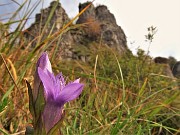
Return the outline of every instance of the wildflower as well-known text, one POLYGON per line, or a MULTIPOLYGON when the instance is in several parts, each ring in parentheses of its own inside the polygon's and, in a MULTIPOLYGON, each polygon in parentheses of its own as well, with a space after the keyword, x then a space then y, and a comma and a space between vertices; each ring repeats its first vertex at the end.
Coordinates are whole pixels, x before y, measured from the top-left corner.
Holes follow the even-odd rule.
POLYGON ((50 62, 47 53, 43 53, 39 59, 37 63, 37 67, 35 75, 34 87, 34 91, 32 91, 32 96, 31 99, 33 99, 33 104, 32 102, 33 108, 34 112, 35 112, 33 117, 36 119, 34 123, 34 126, 38 125, 39 126, 33 128, 35 128, 35 133, 39 134, 43 132, 43 130, 39 131, 41 132, 36 131, 38 127, 42 128, 44 127, 46 134, 49 133, 52 128, 56 127, 59 122, 61 121, 63 113, 63 110, 64 104, 78 97, 81 93, 83 89, 83 84, 79 83, 80 79, 78 79, 73 82, 66 84, 66 83, 61 72, 59 74, 55 76, 52 71, 51 63, 50 62), (43 89, 43 94, 41 94, 41 89, 43 89), (42 105, 39 105, 43 103, 41 102, 46 102, 42 105), (41 98, 43 97, 44 101, 41 98), (41 123, 40 127, 39 123, 41 123), (40 122, 39 120, 40 117, 40 122))

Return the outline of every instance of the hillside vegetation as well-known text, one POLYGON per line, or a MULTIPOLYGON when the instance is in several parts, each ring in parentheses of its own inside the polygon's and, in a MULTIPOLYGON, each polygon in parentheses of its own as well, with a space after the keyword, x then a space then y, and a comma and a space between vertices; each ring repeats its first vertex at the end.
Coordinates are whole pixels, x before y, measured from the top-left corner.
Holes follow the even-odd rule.
MULTIPOLYGON (((136 56, 129 52, 127 52, 121 55, 114 49, 103 44, 95 42, 87 44, 87 48, 81 47, 75 48, 79 54, 88 53, 89 59, 87 63, 79 60, 74 59, 70 60, 60 59, 55 43, 52 47, 53 42, 58 40, 60 43, 61 33, 74 26, 69 23, 65 25, 58 36, 50 32, 48 37, 42 40, 43 33, 36 39, 37 41, 36 47, 32 48, 31 45, 32 42, 27 42, 23 35, 23 29, 26 22, 24 21, 18 21, 18 26, 12 33, 9 30, 10 25, 14 23, 10 18, 9 22, 0 25, 0 79, 0 134, 8 135, 9 134, 24 134, 26 127, 32 123, 32 117, 29 111, 29 99, 25 79, 32 83, 37 60, 43 51, 47 51, 51 60, 53 71, 56 73, 62 72, 68 82, 77 78, 81 78, 81 82, 85 84, 83 92, 79 98, 65 105, 65 117, 62 124, 61 130, 64 135, 80 135, 84 134, 89 135, 99 134, 124 135, 163 135, 180 134, 180 95, 179 86, 177 85, 178 79, 169 77, 165 75, 163 70, 165 65, 161 64, 155 64, 150 56, 145 53, 144 51, 139 49, 136 56)), ((27 12, 23 19, 29 16, 31 12, 27 12)))

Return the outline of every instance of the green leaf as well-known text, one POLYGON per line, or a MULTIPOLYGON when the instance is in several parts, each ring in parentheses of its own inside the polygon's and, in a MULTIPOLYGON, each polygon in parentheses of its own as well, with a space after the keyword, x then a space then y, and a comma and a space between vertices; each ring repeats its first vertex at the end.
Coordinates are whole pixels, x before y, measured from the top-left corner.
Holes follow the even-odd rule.
POLYGON ((44 92, 44 88, 42 84, 42 81, 40 85, 41 86, 39 86, 37 98, 35 102, 35 107, 34 105, 35 111, 35 117, 33 125, 34 125, 34 134, 41 135, 46 134, 44 126, 42 119, 42 114, 44 109, 45 103, 44 92))
POLYGON ((8 98, 5 98, 4 100, 0 102, 0 113, 5 109, 8 104, 8 98))
POLYGON ((40 119, 38 118, 42 116, 41 115, 44 109, 45 103, 44 92, 44 88, 42 84, 42 81, 41 83, 38 90, 38 94, 37 98, 35 102, 35 123, 40 119))
POLYGON ((26 79, 26 83, 28 88, 29 102, 29 109, 31 114, 32 114, 34 120, 35 118, 35 112, 34 108, 33 99, 32 89, 30 84, 26 79))

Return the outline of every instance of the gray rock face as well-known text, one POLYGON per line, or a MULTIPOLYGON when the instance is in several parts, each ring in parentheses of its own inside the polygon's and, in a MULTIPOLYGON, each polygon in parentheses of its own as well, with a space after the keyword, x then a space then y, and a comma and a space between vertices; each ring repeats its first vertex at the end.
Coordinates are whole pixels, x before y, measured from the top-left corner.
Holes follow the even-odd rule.
POLYGON ((159 64, 163 64, 163 71, 164 75, 168 76, 172 78, 174 77, 171 69, 169 63, 169 59, 164 57, 159 57, 161 56, 157 57, 154 59, 154 60, 155 63, 159 64))
MULTIPOLYGON (((58 3, 55 1, 53 1, 48 8, 44 9, 41 10, 41 13, 37 14, 36 13, 36 18, 34 23, 28 28, 24 34, 25 38, 30 42, 32 42, 31 46, 34 47, 35 47, 40 37, 42 36, 41 41, 42 42, 45 38, 46 40, 49 35, 52 35, 62 29, 64 25, 66 25, 70 20, 70 19, 65 11, 62 7, 60 3, 58 3), (56 4, 57 6, 48 24, 46 24, 49 16, 50 16, 51 13, 53 8, 56 4)), ((70 31, 68 31, 62 34, 52 38, 56 38, 52 43, 48 43, 49 45, 48 50, 52 49, 50 48, 55 48, 55 46, 58 46, 58 55, 59 59, 66 59, 68 60, 73 58, 72 46, 73 44, 74 39, 70 31)))
POLYGON ((180 78, 180 61, 179 61, 174 65, 173 70, 174 71, 172 71, 174 76, 178 78, 180 78))
MULTIPOLYGON (((126 41, 126 37, 123 31, 120 26, 117 25, 116 22, 114 15, 108 10, 106 6, 102 6, 94 7, 94 5, 91 5, 79 18, 74 26, 77 24, 82 24, 82 26, 83 27, 70 29, 63 33, 60 38, 61 38, 58 43, 58 41, 53 42, 53 43, 54 44, 50 45, 50 48, 54 46, 54 45, 58 45, 60 57, 64 59, 79 59, 85 62, 86 61, 88 60, 88 54, 83 53, 79 54, 74 48, 81 48, 87 47, 87 44, 94 42, 99 43, 101 40, 101 44, 105 44, 119 51, 120 54, 122 54, 128 50, 126 41)), ((40 36, 42 37, 41 42, 42 40, 47 38, 49 34, 53 35, 52 34, 62 29, 62 27, 70 21, 70 20, 64 9, 62 8, 60 3, 59 2, 57 6, 49 23, 47 24, 46 24, 51 11, 53 6, 58 3, 54 1, 53 1, 48 8, 44 9, 41 10, 41 13, 36 15, 35 23, 31 25, 31 27, 27 29, 24 35, 29 41, 32 41, 32 46, 33 48, 36 44, 40 36), (42 33, 43 30, 43 35, 42 33)), ((79 11, 83 11, 81 10, 86 7, 89 3, 90 2, 85 2, 87 3, 81 4, 79 6, 79 11)))
POLYGON ((169 64, 165 64, 164 67, 164 73, 165 75, 170 77, 173 78, 174 78, 174 76, 170 67, 169 64))
MULTIPOLYGON (((60 29, 66 24, 70 21, 70 20, 64 9, 62 8, 60 3, 56 4, 58 3, 54 1, 53 1, 48 8, 44 9, 41 10, 41 13, 37 14, 36 15, 35 19, 35 23, 34 23, 28 28, 24 34, 24 35, 28 40, 33 41, 34 39, 34 43, 31 45, 34 47, 36 43, 37 40, 35 39, 37 38, 41 36, 42 36, 42 40, 46 38, 50 33, 54 33, 58 31, 60 29), (52 7, 57 4, 56 10, 55 11, 52 16, 49 23, 47 24, 46 25, 49 16, 52 11, 52 7), (43 35, 40 34, 44 33, 43 34, 43 35)), ((67 36, 68 37, 69 37, 68 33, 67 36)))
MULTIPOLYGON (((81 23, 87 22, 87 18, 90 18, 95 19, 95 8, 93 4, 80 16, 79 17, 79 18, 76 23, 79 24, 83 24, 81 23)), ((90 2, 88 2, 81 4, 80 2, 79 7, 79 12, 81 12, 84 8, 90 4, 90 2)))
MULTIPOLYGON (((121 53, 125 52, 127 49, 127 44, 126 37, 123 31, 120 26, 117 25, 116 20, 113 14, 111 13, 110 12, 107 7, 103 5, 96 7, 95 8, 92 4, 79 18, 77 21, 78 24, 85 23, 89 24, 87 28, 87 35, 91 34, 93 34, 88 37, 90 38, 95 36, 97 38, 93 40, 99 40, 101 37, 101 42, 111 47, 116 49, 121 53), (95 26, 94 34, 93 31, 91 33, 91 29, 92 29, 92 31, 95 26)), ((79 12, 83 10, 89 3, 88 1, 87 3, 81 4, 79 6, 79 12)))

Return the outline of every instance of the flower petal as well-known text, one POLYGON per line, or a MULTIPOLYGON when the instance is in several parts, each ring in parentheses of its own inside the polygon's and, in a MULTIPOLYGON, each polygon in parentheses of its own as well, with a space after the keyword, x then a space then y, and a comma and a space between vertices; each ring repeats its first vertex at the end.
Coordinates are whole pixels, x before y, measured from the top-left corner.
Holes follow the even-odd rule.
POLYGON ((54 102, 47 102, 44 109, 43 114, 43 121, 46 131, 47 134, 51 128, 55 126, 56 123, 60 120, 61 120, 62 115, 63 111, 63 106, 60 106, 58 105, 54 102))
POLYGON ((78 79, 77 79, 72 83, 79 83, 80 82, 80 78, 78 79))
POLYGON ((70 84, 64 87, 60 93, 60 94, 57 100, 58 104, 64 105, 65 103, 75 99, 76 98, 80 95, 83 89, 83 86, 85 85, 78 83, 74 83, 70 84))
POLYGON ((47 73, 47 70, 52 73, 52 69, 51 64, 48 57, 47 53, 43 52, 45 53, 42 53, 42 54, 38 60, 37 64, 36 65, 36 69, 34 77, 34 84, 33 89, 34 87, 33 94, 33 102, 35 102, 38 94, 38 90, 40 86, 41 82, 41 81, 38 74, 38 67, 39 67, 43 70, 47 69, 46 70, 47 73))
POLYGON ((46 69, 50 72, 52 73, 52 69, 51 64, 49 60, 48 55, 45 51, 44 54, 43 52, 37 63, 37 67, 39 67, 44 70, 45 69, 46 69))
POLYGON ((45 92, 46 99, 51 98, 51 99, 54 98, 54 91, 56 84, 55 85, 56 81, 54 75, 47 70, 46 72, 40 68, 38 68, 38 73, 41 80, 43 84, 45 92), (48 74, 46 74, 47 71, 48 74))

